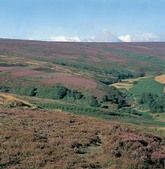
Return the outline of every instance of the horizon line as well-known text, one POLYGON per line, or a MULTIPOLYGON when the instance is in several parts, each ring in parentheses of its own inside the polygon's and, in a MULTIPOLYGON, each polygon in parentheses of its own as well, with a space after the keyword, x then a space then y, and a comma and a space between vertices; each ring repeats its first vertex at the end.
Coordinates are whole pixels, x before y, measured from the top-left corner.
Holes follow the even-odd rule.
POLYGON ((165 43, 165 41, 134 41, 130 42, 120 41, 119 42, 113 41, 115 42, 111 41, 105 41, 107 42, 103 41, 57 41, 49 40, 33 39, 29 39, 19 38, 21 39, 17 38, 1 38, 0 36, 0 40, 11 40, 26 41, 39 42, 43 42, 58 43, 165 43))

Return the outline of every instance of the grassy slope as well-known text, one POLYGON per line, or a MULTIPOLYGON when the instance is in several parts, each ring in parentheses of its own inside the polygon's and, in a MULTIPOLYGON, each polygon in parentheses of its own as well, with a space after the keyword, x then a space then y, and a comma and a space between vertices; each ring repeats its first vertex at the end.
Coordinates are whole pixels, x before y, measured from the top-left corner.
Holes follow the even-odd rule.
POLYGON ((132 87, 130 91, 134 94, 134 95, 139 96, 145 92, 147 93, 148 92, 152 92, 150 93, 161 95, 163 94, 163 90, 164 86, 161 84, 155 81, 153 77, 149 77, 151 78, 148 78, 138 81, 137 84, 134 85, 134 87, 132 87))
POLYGON ((34 109, 34 110, 38 107, 42 108, 43 109, 49 109, 69 112, 75 114, 82 114, 90 117, 94 117, 98 119, 104 119, 112 121, 115 120, 120 120, 121 123, 126 124, 133 124, 146 125, 152 127, 165 127, 164 119, 165 118, 161 119, 162 115, 156 114, 155 113, 154 118, 150 115, 143 112, 132 111, 130 108, 126 109, 125 108, 117 110, 113 108, 108 109, 98 108, 93 108, 89 106, 84 105, 77 102, 69 102, 65 100, 57 100, 47 99, 35 97, 6 94, 4 94, 0 93, 0 100, 2 97, 3 101, 2 104, 0 101, 0 105, 3 107, 10 108, 15 108, 19 107, 26 108, 34 109), (5 95, 5 100, 4 98, 5 95))

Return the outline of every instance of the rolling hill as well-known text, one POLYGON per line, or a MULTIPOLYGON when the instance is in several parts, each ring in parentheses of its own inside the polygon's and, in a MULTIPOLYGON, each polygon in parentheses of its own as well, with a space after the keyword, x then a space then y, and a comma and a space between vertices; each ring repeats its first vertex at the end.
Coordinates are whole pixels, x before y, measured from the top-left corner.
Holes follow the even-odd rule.
POLYGON ((5 39, 0 39, 0 113, 1 141, 2 147, 0 163, 0 167, 5 168, 63 168, 67 169, 90 168, 120 169, 158 168, 163 169, 165 166, 165 136, 164 132, 165 128, 165 95, 164 91, 165 85, 165 43, 88 43, 84 42, 76 43, 48 42, 5 39))

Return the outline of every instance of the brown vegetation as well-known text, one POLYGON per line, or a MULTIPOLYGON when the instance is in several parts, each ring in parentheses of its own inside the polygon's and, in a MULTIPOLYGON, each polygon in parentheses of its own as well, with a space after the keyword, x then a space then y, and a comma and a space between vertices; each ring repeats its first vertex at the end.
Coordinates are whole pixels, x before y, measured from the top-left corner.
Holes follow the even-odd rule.
MULTIPOLYGON (((127 125, 121 124, 124 120, 120 119, 112 120, 105 120, 82 116, 66 113, 61 110, 51 110, 40 109, 25 101, 23 97, 19 96, 20 99, 13 95, 0 93, 0 168, 15 169, 28 169, 32 168, 57 169, 160 169, 165 169, 165 140, 164 127, 160 131, 156 125, 155 133, 162 132, 157 134, 146 132, 143 127, 135 126, 141 129, 136 129, 127 125)), ((147 76, 164 72, 164 63, 165 43, 66 43, 61 43, 0 39, 0 79, 2 92, 13 92, 7 88, 22 87, 30 85, 34 91, 42 86, 49 88, 50 85, 60 83, 72 90, 78 88, 87 93, 92 94, 101 100, 106 93, 106 85, 102 83, 106 79, 113 83, 118 81, 118 76, 126 71, 131 72, 136 74, 143 73, 147 76), (60 61, 65 62, 60 64, 55 61, 60 61)), ((129 89, 141 79, 127 79, 115 84, 115 87, 129 89)), ((29 103, 32 99, 34 104, 39 103, 63 103, 72 104, 62 100, 41 99, 36 97, 29 97, 29 103)), ((165 75, 154 78, 157 81, 165 85, 165 75)), ((159 121, 164 122, 163 115, 155 116, 159 121)), ((149 125, 145 123, 149 130, 153 125, 149 120, 149 125)), ((139 120, 138 124, 142 124, 141 117, 138 117, 139 120)), ((113 109, 113 104, 104 107, 109 107, 113 109)))
POLYGON ((39 110, 34 111, 17 109, 4 109, 0 108, 1 130, 1 155, 0 164, 2 168, 9 168, 26 169, 30 168, 61 169, 90 169, 94 168, 113 169, 136 169, 149 168, 153 169, 158 168, 163 169, 165 162, 165 142, 163 138, 146 132, 141 132, 129 127, 125 125, 120 125, 115 122, 105 121, 83 116, 78 116, 73 114, 69 114, 57 111, 39 110))
POLYGON ((18 72, 16 71, 10 74, 15 78, 24 77, 25 76, 32 75, 41 74, 42 72, 43 71, 31 70, 22 70, 18 72))
POLYGON ((10 70, 11 69, 16 68, 14 67, 13 67, 9 66, 11 67, 0 66, 0 71, 10 70))
POLYGON ((16 107, 33 108, 31 109, 35 108, 36 108, 36 107, 29 103, 25 101, 19 99, 13 96, 14 95, 0 93, 0 106, 11 108, 16 107))
POLYGON ((161 76, 156 76, 155 79, 156 81, 162 84, 165 84, 165 75, 159 75, 161 76))
POLYGON ((76 76, 58 76, 60 77, 56 77, 48 79, 44 79, 42 82, 49 84, 64 83, 62 84, 68 85, 80 87, 83 87, 87 89, 96 89, 97 85, 97 84, 94 80, 76 76))
MULTIPOLYGON (((165 84, 165 75, 159 75, 161 76, 156 76, 155 78, 155 82, 156 81, 162 84, 165 84)), ((165 86, 164 88, 164 94, 165 92, 165 86)))

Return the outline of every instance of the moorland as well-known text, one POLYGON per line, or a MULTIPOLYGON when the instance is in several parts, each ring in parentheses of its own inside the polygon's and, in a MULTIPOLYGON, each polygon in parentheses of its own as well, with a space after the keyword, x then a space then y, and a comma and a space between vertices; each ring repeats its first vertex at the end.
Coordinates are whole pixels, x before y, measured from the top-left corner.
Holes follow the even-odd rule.
POLYGON ((82 42, 78 43, 66 42, 48 42, 20 40, 0 39, 0 107, 1 149, 0 168, 61 168, 66 169, 91 168, 120 169, 165 168, 165 55, 165 43, 161 42, 145 43, 88 43, 82 42))

